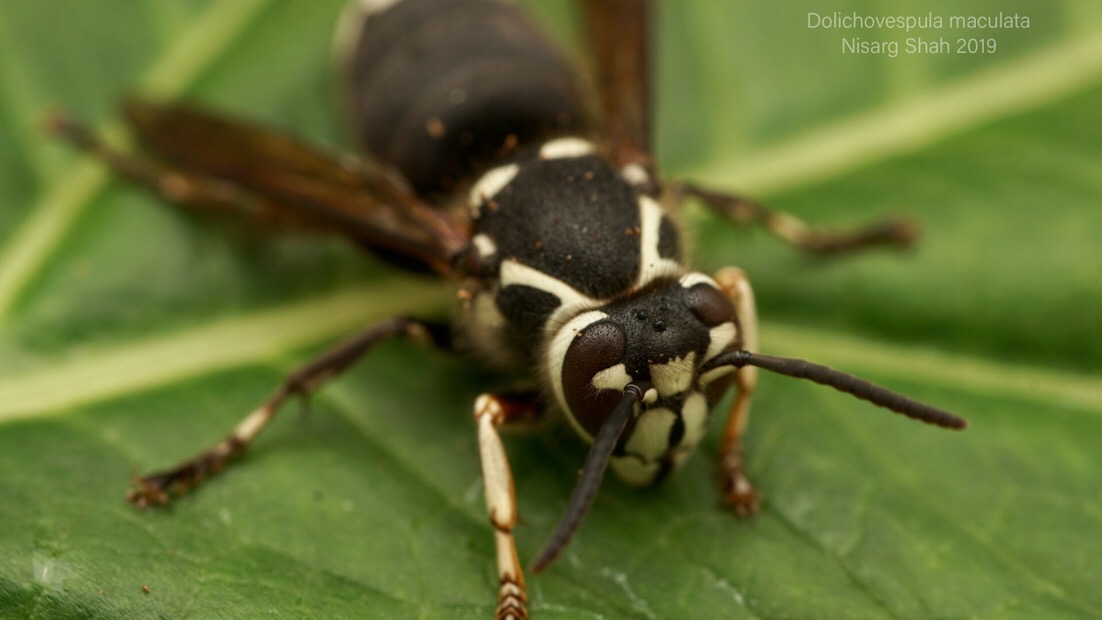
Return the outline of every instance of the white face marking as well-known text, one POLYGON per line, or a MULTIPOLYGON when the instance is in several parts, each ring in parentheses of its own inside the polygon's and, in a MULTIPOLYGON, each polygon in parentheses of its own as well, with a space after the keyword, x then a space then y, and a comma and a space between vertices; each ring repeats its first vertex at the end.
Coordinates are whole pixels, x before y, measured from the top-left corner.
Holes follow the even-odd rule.
POLYGON ((623 391, 627 384, 631 382, 632 378, 626 371, 626 366, 622 363, 602 370, 595 373, 591 381, 592 386, 599 390, 604 389, 610 389, 619 391, 623 391))
POLYGON ((706 433, 709 419, 708 401, 703 393, 694 391, 686 395, 681 407, 680 415, 684 425, 684 433, 679 444, 671 448, 669 444, 669 436, 677 416, 668 409, 660 407, 643 411, 625 445, 626 455, 611 458, 611 467, 622 480, 630 485, 643 486, 651 484, 661 470, 663 461, 668 459, 675 469, 687 460, 706 433))
POLYGON ((647 196, 639 196, 640 228, 641 265, 639 277, 636 283, 636 287, 641 287, 658 277, 675 276, 681 272, 681 267, 676 261, 660 257, 658 247, 660 226, 663 215, 663 211, 656 201, 647 196))
POLYGON ((547 142, 542 145, 539 152, 539 158, 544 159, 575 158, 591 154, 596 150, 593 144, 583 139, 575 137, 566 137, 547 142))
POLYGON ((709 330, 710 343, 705 355, 704 359, 709 360, 730 346, 736 337, 736 329, 734 323, 729 321, 716 326, 709 330))
POLYGON ((645 462, 635 456, 625 456, 621 457, 611 457, 610 466, 621 480, 630 486, 646 486, 652 483, 660 470, 661 465, 659 461, 645 462))
POLYGON ((690 449, 696 446, 706 433, 708 418, 708 405, 706 397, 702 393, 694 391, 685 398, 682 404, 681 413, 685 428, 685 433, 679 445, 690 449))
POLYGON ((490 170, 478 179, 470 191, 468 201, 471 210, 470 214, 473 219, 480 216, 482 203, 489 200, 514 179, 519 169, 518 164, 508 164, 490 170))
POLYGON ((474 236, 471 240, 479 254, 483 258, 487 258, 491 257, 497 253, 496 245, 490 237, 483 233, 481 233, 474 236))
POLYGON ((675 358, 666 364, 650 364, 651 381, 661 396, 672 396, 683 392, 689 388, 693 378, 696 352, 690 352, 681 358, 675 358))
POLYGON ((643 186, 650 183, 650 177, 644 167, 638 163, 631 163, 621 168, 620 173, 622 178, 631 185, 636 186, 643 186))
MULTIPOLYGON (((728 348, 734 341, 737 335, 735 326, 733 322, 726 322, 709 329, 710 343, 703 360, 709 360, 728 348)), ((734 366, 721 366, 702 374, 700 378, 700 384, 707 384, 724 375, 735 371, 734 366)))
POLYGON ((549 374, 548 378, 560 406, 568 415, 566 416, 577 433, 588 441, 592 441, 592 436, 576 421, 570 413, 565 397, 562 381, 562 370, 567 350, 579 333, 592 324, 607 318, 608 314, 598 311, 589 311, 578 315, 567 322, 557 330, 552 338, 545 354, 546 369, 549 374))
POLYGON ((669 449, 669 440, 670 432, 677 419, 676 413, 666 408, 659 407, 645 410, 640 414, 633 429, 624 446, 626 452, 637 455, 648 461, 660 459, 669 449))
MULTIPOLYGON (((714 327, 709 330, 710 342, 703 359, 707 361, 729 347, 735 340, 738 334, 734 322, 725 322, 714 327)), ((680 277, 680 283, 684 289, 688 289, 700 284, 706 284, 722 292, 722 289, 714 279, 704 274, 697 272, 693 272, 680 277)), ((724 366, 712 370, 702 374, 699 381, 703 384, 707 384, 724 375, 734 371, 734 367, 724 366)))

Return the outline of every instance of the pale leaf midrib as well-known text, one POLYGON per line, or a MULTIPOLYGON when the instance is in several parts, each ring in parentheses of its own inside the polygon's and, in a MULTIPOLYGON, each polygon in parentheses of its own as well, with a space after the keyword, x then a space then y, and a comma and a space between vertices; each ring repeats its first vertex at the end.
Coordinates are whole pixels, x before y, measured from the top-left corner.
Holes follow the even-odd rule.
MULTIPOLYGON (((0 248, 0 326, 27 286, 43 268, 92 199, 109 182, 109 176, 94 164, 86 161, 75 166, 73 173, 60 176, 58 181, 43 191, 41 198, 6 246, 0 248)), ((215 63, 259 14, 261 10, 270 0, 217 1, 188 26, 163 54, 152 62, 150 69, 138 82, 139 87, 151 93, 167 97, 182 91, 215 63)), ((121 132, 121 125, 116 122, 104 130, 121 132)))
POLYGON ((1093 32, 1028 55, 1002 65, 991 67, 938 87, 924 95, 871 108, 852 117, 811 129, 789 139, 710 164, 696 175, 698 179, 736 188, 741 192, 757 195, 792 189, 844 175, 848 172, 894 157, 913 152, 967 130, 1016 114, 1039 108, 1102 82, 1102 32, 1093 32))
MULTIPOLYGON (((61 361, 48 368, 0 379, 0 422, 29 417, 55 415, 71 409, 235 367, 270 362, 291 351, 339 338, 368 323, 413 310, 446 310, 451 299, 451 289, 434 281, 398 279, 335 293, 330 296, 220 320, 183 330, 101 349, 71 361, 61 361)), ((1057 405, 1096 412, 1102 411, 1102 388, 1093 377, 1031 366, 1017 365, 860 338, 851 335, 767 322, 762 324, 763 346, 767 352, 807 358, 885 381, 895 379, 973 393, 988 394, 1050 406, 1057 405)))
POLYGON ((246 29, 252 25, 271 0, 223 0, 217 2, 191 22, 181 34, 155 61, 148 72, 139 80, 137 87, 145 93, 161 97, 169 97, 181 92, 216 64, 246 29))
POLYGON ((179 331, 157 335, 96 350, 72 360, 62 360, 44 369, 0 379, 0 421, 58 413, 80 406, 239 366, 269 362, 290 351, 342 337, 367 324, 417 308, 446 307, 452 291, 436 282, 405 279, 339 292, 326 297, 218 320, 179 331))

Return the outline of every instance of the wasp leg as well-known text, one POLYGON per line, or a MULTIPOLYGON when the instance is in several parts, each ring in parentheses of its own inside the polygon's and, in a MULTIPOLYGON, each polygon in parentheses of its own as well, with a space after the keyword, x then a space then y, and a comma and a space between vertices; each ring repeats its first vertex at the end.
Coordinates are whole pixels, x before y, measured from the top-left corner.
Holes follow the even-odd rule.
POLYGON ((828 231, 814 228, 795 216, 785 212, 770 209, 756 202, 740 196, 718 192, 690 184, 679 184, 674 187, 675 197, 690 196, 700 200, 711 209, 737 225, 762 225, 775 236, 796 247, 818 254, 840 253, 877 246, 910 247, 915 243, 919 233, 915 223, 906 219, 886 219, 858 229, 839 231, 828 231))
MULTIPOLYGON (((757 368, 749 365, 738 369, 735 374, 736 395, 725 429, 720 450, 720 482, 725 498, 739 516, 749 516, 757 511, 761 498, 744 473, 742 457, 742 437, 748 420, 750 401, 757 384, 757 368)), ((735 307, 739 339, 744 350, 758 351, 757 317, 752 288, 745 274, 740 268, 728 267, 717 272, 714 278, 735 307)))
POLYGON ((171 468, 142 477, 135 481, 136 487, 128 493, 128 500, 140 507, 155 505, 167 505, 172 497, 187 493, 224 468, 229 462, 243 453, 288 399, 296 396, 306 398, 361 358, 383 340, 396 337, 429 342, 445 347, 449 344, 446 332, 437 325, 422 323, 406 317, 397 317, 372 326, 335 346, 288 374, 278 388, 254 410, 238 423, 227 437, 208 450, 171 468))
POLYGON ((499 582, 498 603, 495 615, 496 620, 519 620, 528 618, 526 590, 522 568, 517 554, 513 530, 516 520, 516 498, 511 472, 506 453, 497 428, 511 422, 533 423, 543 413, 535 394, 515 395, 486 394, 479 395, 475 402, 474 415, 478 429, 478 437, 485 496, 489 518, 494 531, 499 582))

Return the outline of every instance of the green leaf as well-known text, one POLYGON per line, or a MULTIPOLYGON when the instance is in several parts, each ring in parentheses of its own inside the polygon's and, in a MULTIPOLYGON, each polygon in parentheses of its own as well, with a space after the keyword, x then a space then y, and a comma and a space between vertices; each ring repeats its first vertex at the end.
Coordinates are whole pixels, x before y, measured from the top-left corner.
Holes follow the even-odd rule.
MULTIPOLYGON (((834 3, 664 3, 659 15, 658 155, 667 173, 751 193, 817 224, 841 226, 901 212, 920 218, 925 236, 916 251, 812 261, 755 230, 737 230, 692 207, 685 216, 703 270, 738 263, 755 283, 765 351, 832 364, 970 417, 973 427, 960 435, 920 426, 812 384, 763 375, 747 439, 748 468, 766 503, 757 518, 739 521, 721 506, 714 481, 717 435, 666 485, 638 492, 609 479, 577 541, 554 567, 528 581, 537 618, 911 617, 1102 617, 1102 469, 1097 458, 1102 441, 1102 279, 1102 116, 1102 11, 1092 1, 834 3), (1030 28, 893 30, 808 28, 808 12, 846 15, 1027 15, 1030 28), (843 37, 902 41, 909 36, 994 39, 994 54, 844 55, 843 37)), ((452 292, 431 281, 398 276, 335 240, 256 237, 202 224, 105 175, 97 166, 42 138, 34 123, 52 105, 114 132, 113 102, 131 87, 195 98, 331 145, 347 147, 328 44, 341 2, 199 2, 188 0, 16 2, 0 3, 0 613, 14 617, 256 617, 486 618, 492 615, 496 580, 469 406, 495 379, 445 354, 389 343, 316 397, 307 416, 288 410, 234 468, 166 511, 136 511, 122 499, 130 475, 173 463, 218 440, 296 364, 355 327, 399 312, 444 313, 452 292)), ((507 437, 522 519, 517 534, 522 559, 531 559, 566 504, 585 447, 555 431, 507 437)), ((564 42, 571 38, 567 8, 539 2, 538 11, 564 42)))

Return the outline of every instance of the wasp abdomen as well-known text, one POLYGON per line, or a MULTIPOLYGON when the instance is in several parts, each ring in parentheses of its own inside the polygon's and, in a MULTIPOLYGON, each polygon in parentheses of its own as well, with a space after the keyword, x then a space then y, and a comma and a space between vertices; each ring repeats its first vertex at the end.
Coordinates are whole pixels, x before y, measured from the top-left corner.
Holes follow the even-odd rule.
POLYGON ((368 152, 400 170, 420 194, 433 194, 449 190, 510 146, 581 128, 582 106, 571 65, 516 7, 492 0, 404 0, 366 14, 347 54, 346 69, 358 138, 368 152))

